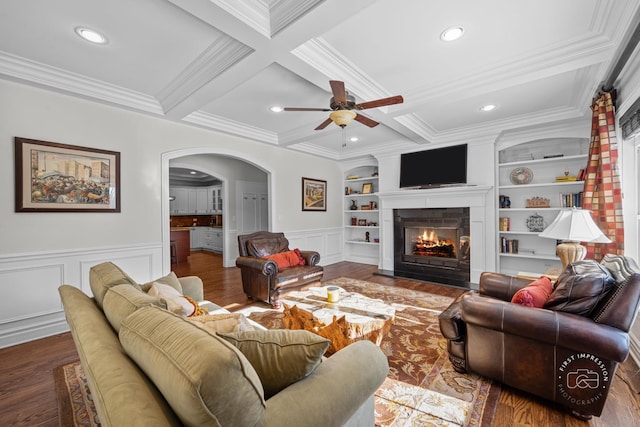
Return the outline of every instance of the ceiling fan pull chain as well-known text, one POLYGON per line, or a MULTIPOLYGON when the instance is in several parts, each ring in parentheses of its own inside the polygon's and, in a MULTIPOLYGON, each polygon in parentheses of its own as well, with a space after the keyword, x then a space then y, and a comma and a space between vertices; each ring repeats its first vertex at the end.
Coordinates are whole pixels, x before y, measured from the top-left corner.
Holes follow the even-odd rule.
POLYGON ((347 143, 346 126, 342 126, 342 136, 343 140, 342 144, 342 148, 346 148, 347 143))

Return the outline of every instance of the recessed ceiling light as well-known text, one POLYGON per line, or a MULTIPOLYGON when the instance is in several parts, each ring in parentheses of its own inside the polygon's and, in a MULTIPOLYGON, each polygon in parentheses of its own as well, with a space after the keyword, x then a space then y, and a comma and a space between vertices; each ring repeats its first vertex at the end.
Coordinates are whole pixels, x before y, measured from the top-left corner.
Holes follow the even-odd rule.
POLYGON ((360 139, 359 138, 354 136, 355 137, 351 137, 350 140, 352 142, 356 142, 360 139))
POLYGON ((196 175, 198 173, 195 171, 190 171, 191 176, 192 175, 196 175))
POLYGON ((80 37, 87 41, 97 44, 105 44, 107 41, 106 37, 94 30, 84 27, 78 27, 74 30, 80 37))
POLYGON ((496 107, 496 105, 492 104, 488 104, 486 105, 481 107, 480 110, 484 112, 488 112, 494 110, 496 107))
POLYGON ((463 27, 458 26, 454 26, 447 29, 442 32, 440 36, 441 40, 447 42, 453 41, 458 39, 463 35, 464 31, 463 27))
POLYGON ((269 107, 269 110, 275 113, 279 113, 283 111, 283 107, 276 105, 269 107))

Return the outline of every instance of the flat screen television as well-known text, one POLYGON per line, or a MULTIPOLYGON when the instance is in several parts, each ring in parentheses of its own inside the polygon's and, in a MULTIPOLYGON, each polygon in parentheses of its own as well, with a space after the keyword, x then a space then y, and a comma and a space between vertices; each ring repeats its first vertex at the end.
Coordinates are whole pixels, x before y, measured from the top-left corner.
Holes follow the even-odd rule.
POLYGON ((400 167, 400 188, 405 188, 414 187, 425 188, 438 187, 446 185, 461 185, 467 183, 467 144, 453 146, 401 154, 400 167))

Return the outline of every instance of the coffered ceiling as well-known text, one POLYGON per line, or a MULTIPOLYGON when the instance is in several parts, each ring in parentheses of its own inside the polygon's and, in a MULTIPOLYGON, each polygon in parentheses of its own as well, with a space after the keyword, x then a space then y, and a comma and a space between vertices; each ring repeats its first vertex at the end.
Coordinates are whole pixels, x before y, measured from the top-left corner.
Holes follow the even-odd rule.
POLYGON ((38 86, 136 111, 248 138, 259 142, 339 160, 379 153, 405 151, 496 135, 506 130, 589 115, 589 102, 609 72, 636 25, 639 0, 458 0, 454 1, 394 0, 108 0, 24 0, 0 2, 0 77, 38 86), (343 147, 343 131, 332 123, 323 130, 313 130, 328 117, 328 111, 271 113, 269 106, 328 108, 332 95, 328 80, 341 80, 357 103, 401 94, 405 101, 401 104, 365 110, 360 113, 381 123, 373 129, 355 121, 346 127, 346 136, 359 138, 343 147), (102 33, 108 41, 102 45, 90 44, 75 33, 76 27, 86 27, 102 33), (442 42, 439 35, 452 25, 464 27, 463 35, 458 41, 442 42), (479 108, 490 103, 497 107, 488 113, 479 108))

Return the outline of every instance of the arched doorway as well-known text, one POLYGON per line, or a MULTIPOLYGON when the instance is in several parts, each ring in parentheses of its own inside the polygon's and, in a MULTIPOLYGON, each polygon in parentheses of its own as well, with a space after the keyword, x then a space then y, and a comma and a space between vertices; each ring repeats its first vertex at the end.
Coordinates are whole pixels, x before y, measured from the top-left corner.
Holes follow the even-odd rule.
MULTIPOLYGON (((248 179, 255 179, 255 175, 261 176, 265 180, 267 192, 271 194, 271 171, 260 165, 259 160, 251 158, 244 153, 240 153, 227 150, 200 148, 192 148, 162 153, 162 188, 161 195, 163 271, 169 272, 171 268, 169 247, 170 237, 170 228, 169 219, 171 214, 169 196, 169 168, 173 166, 188 167, 219 178, 222 183, 222 190, 224 195, 222 211, 223 223, 222 231, 223 237, 223 266, 228 267, 234 266, 237 252, 236 200, 237 182, 242 182, 242 173, 248 173, 248 179), (255 170, 255 174, 250 172, 255 170)), ((271 229, 272 207, 269 199, 267 207, 268 223, 268 228, 271 229)))

